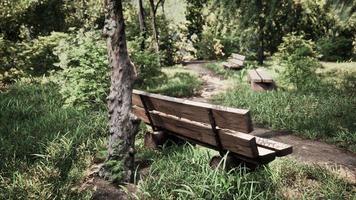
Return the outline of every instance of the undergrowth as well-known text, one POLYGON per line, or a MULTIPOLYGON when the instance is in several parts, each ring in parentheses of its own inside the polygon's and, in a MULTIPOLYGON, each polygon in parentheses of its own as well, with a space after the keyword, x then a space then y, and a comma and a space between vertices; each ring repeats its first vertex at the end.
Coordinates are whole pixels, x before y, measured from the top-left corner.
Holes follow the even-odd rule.
POLYGON ((72 107, 62 108, 63 102, 56 86, 48 84, 44 85, 36 84, 29 85, 20 83, 10 87, 8 91, 0 94, 0 199, 89 199, 91 195, 89 191, 79 191, 79 184, 85 176, 84 171, 91 165, 94 153, 97 149, 104 141, 104 135, 106 131, 106 118, 105 112, 95 112, 79 111, 72 107))
POLYGON ((195 148, 189 145, 177 146, 167 147, 158 153, 150 153, 154 160, 147 175, 138 184, 140 191, 141 199, 352 199, 355 191, 355 187, 349 183, 345 182, 321 167, 297 164, 296 162, 289 159, 280 159, 261 169, 255 172, 250 172, 243 168, 239 168, 229 171, 219 169, 213 170, 209 165, 209 160, 214 153, 210 150, 199 148, 195 148))
POLYGON ((249 86, 241 83, 240 85, 225 93, 215 97, 214 102, 233 107, 250 109, 252 113, 253 121, 259 124, 277 130, 286 130, 305 137, 313 139, 321 139, 333 143, 350 150, 356 153, 356 126, 355 121, 356 115, 354 111, 356 108, 356 99, 353 95, 344 94, 331 90, 327 92, 296 92, 284 91, 262 92, 253 92, 249 86))

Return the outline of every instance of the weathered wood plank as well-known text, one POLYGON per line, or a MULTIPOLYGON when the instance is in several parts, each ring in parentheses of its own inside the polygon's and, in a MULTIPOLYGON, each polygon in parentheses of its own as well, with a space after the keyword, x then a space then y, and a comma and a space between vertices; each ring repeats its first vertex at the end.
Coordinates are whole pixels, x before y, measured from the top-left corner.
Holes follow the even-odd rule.
POLYGON ((233 58, 244 61, 245 60, 245 56, 239 54, 233 53, 231 54, 232 58, 233 58))
POLYGON ((256 70, 256 71, 261 78, 262 80, 262 82, 267 83, 272 83, 273 81, 273 79, 270 74, 269 74, 263 69, 259 68, 257 69, 256 70))
POLYGON ((259 147, 263 147, 274 151, 276 152, 276 156, 281 157, 281 156, 285 156, 292 153, 293 151, 293 149, 291 145, 289 145, 282 143, 271 140, 258 137, 256 137, 256 142, 259 147))
POLYGON ((248 73, 248 80, 252 82, 262 82, 262 80, 258 73, 257 74, 256 70, 249 70, 248 73))
POLYGON ((210 124, 209 117, 209 110, 212 109, 218 128, 229 129, 246 133, 250 133, 253 129, 249 110, 242 109, 238 109, 215 105, 200 102, 196 102, 188 100, 155 94, 148 93, 136 90, 133 90, 133 104, 138 106, 142 105, 139 95, 143 96, 146 104, 150 110, 156 110, 163 113, 176 116, 179 118, 183 118, 202 123, 210 124))
POLYGON ((241 60, 236 59, 232 58, 233 59, 229 59, 228 62, 235 65, 242 66, 243 66, 244 62, 241 60))
POLYGON ((149 124, 149 120, 145 112, 144 108, 139 107, 134 105, 132 108, 132 113, 134 114, 144 122, 148 124, 149 124))
MULTIPOLYGON (((170 132, 177 133, 182 136, 195 140, 217 147, 218 145, 216 141, 215 135, 212 130, 210 126, 196 122, 191 121, 186 119, 180 118, 155 111, 151 111, 153 122, 156 126, 169 130, 170 132)), ((232 152, 236 153, 252 158, 258 157, 257 147, 254 136, 238 132, 227 130, 223 130, 219 129, 219 134, 223 148, 232 152)))
POLYGON ((224 129, 228 129, 245 133, 249 133, 253 131, 252 121, 250 116, 250 112, 245 112, 242 116, 237 108, 236 110, 232 108, 227 108, 223 110, 219 109, 213 109, 213 113, 216 123, 216 125, 220 128, 224 129))
POLYGON ((207 125, 206 125, 196 122, 191 121, 186 119, 180 118, 155 111, 150 111, 153 122, 154 123, 156 127, 160 127, 161 128, 166 129, 172 132, 177 133, 185 137, 201 141, 210 145, 217 146, 217 144, 215 140, 215 136, 211 128, 207 125))
POLYGON ((220 133, 220 137, 223 148, 232 152, 240 154, 251 158, 255 158, 258 157, 259 152, 258 151, 255 139, 255 137, 247 134, 226 130, 220 130, 219 133, 220 133))
POLYGON ((226 68, 233 69, 238 69, 242 68, 242 66, 231 63, 225 63, 222 65, 226 68))

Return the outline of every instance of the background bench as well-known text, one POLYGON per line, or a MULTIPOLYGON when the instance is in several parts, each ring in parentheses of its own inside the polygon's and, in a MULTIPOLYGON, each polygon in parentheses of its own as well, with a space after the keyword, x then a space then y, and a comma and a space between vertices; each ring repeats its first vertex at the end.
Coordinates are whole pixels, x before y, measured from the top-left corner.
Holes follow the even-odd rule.
POLYGON ((237 54, 235 54, 233 53, 225 64, 224 62, 223 65, 225 68, 234 69, 240 69, 244 66, 245 56, 237 54))
POLYGON ((276 88, 275 83, 271 75, 268 74, 264 69, 261 68, 257 69, 250 70, 249 69, 247 78, 249 83, 251 84, 251 88, 255 91, 261 91, 272 90, 276 88))
POLYGON ((195 143, 223 152, 229 151, 238 159, 256 166, 267 163, 275 159, 276 156, 284 156, 292 153, 292 146, 274 141, 253 136, 249 134, 253 129, 249 110, 240 109, 225 107, 198 102, 155 94, 147 93, 142 91, 134 90, 132 99, 133 107, 133 113, 147 124, 150 124, 155 131, 162 131, 165 133, 174 135, 189 141, 195 143))

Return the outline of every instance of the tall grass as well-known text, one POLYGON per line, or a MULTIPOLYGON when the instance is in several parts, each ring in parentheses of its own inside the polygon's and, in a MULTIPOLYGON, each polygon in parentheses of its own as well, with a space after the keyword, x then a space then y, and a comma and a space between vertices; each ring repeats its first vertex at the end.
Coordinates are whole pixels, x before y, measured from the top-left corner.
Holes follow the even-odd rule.
POLYGON ((261 92, 253 92, 248 85, 241 84, 232 90, 218 96, 213 100, 217 103, 234 107, 250 109, 254 120, 258 124, 278 130, 287 130, 299 135, 314 139, 320 139, 331 142, 355 152, 356 152, 356 126, 355 122, 356 116, 356 100, 355 96, 344 94, 331 90, 320 92, 306 92, 302 93, 298 92, 283 91, 261 92))
POLYGON ((18 84, 13 86, 6 92, 0 94, 0 186, 0 199, 86 199, 90 198, 90 192, 79 192, 76 188, 85 176, 84 172, 92 162, 94 152, 96 151, 103 142, 104 135, 106 128, 105 112, 100 112, 78 111, 73 108, 62 108, 62 101, 56 86, 48 84, 44 85, 35 84, 35 85, 18 84))
POLYGON ((279 159, 268 166, 252 173, 247 171, 243 168, 237 168, 230 171, 226 171, 219 169, 211 169, 208 163, 213 153, 206 149, 186 145, 181 147, 175 146, 166 148, 160 153, 154 155, 154 160, 149 172, 143 180, 139 184, 140 193, 143 199, 231 199, 353 199, 352 190, 356 188, 349 183, 345 182, 319 167, 303 165, 298 164, 291 160, 287 159, 279 159))

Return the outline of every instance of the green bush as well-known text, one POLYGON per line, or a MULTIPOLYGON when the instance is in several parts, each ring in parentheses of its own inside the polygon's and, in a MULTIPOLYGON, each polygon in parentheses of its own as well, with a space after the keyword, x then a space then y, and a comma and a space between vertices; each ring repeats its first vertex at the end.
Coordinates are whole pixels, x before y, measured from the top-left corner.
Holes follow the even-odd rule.
POLYGON ((289 34, 283 38, 283 43, 279 46, 278 51, 275 56, 275 59, 280 63, 281 69, 279 74, 279 78, 281 81, 281 86, 294 88, 298 90, 310 89, 317 84, 316 68, 320 67, 320 63, 315 59, 314 43, 308 40, 304 40, 302 36, 298 36, 293 34, 289 34))
POLYGON ((109 71, 107 57, 107 52, 104 40, 102 38, 99 31, 92 31, 88 32, 78 31, 77 33, 72 35, 72 37, 62 41, 55 49, 55 53, 58 57, 59 61, 58 66, 63 70, 58 73, 58 82, 61 87, 59 92, 61 93, 65 101, 65 105, 70 105, 75 106, 80 109, 90 107, 92 108, 102 106, 109 88, 109 71))
POLYGON ((161 68, 159 60, 159 56, 155 53, 147 51, 141 51, 137 50, 132 52, 131 53, 131 58, 136 67, 138 75, 138 77, 135 82, 136 86, 140 88, 144 88, 151 87, 158 84, 162 82, 163 79, 165 79, 164 75, 161 71, 161 68))
POLYGON ((317 49, 319 54, 321 54, 321 59, 327 61, 340 61, 350 59, 352 56, 353 42, 351 38, 347 38, 342 36, 341 37, 331 38, 323 38, 317 42, 317 49))
POLYGON ((59 68, 53 64, 59 61, 57 56, 53 52, 55 47, 59 45, 60 41, 69 37, 67 33, 54 32, 47 36, 41 36, 33 40, 25 41, 21 43, 17 50, 20 61, 16 63, 18 68, 22 69, 31 75, 36 76, 40 76, 45 74, 49 74, 50 70, 58 70, 59 68))

